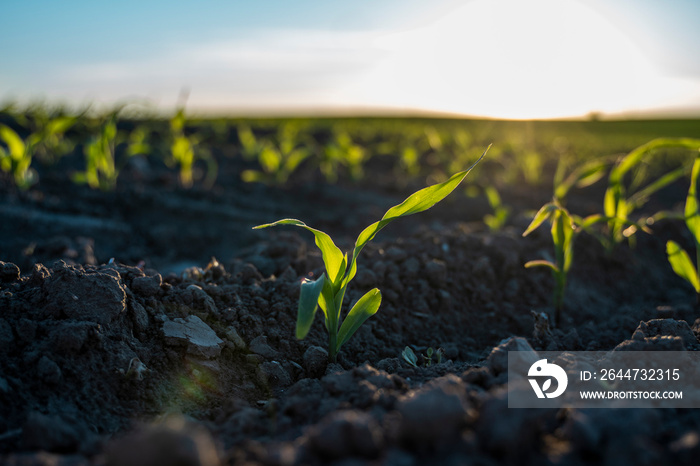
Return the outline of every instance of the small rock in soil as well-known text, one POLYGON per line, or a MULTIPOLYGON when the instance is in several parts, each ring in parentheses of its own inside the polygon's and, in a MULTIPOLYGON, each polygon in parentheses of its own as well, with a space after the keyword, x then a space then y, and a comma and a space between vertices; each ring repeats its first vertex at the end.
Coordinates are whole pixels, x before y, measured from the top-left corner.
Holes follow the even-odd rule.
POLYGON ((685 346, 681 337, 671 336, 664 335, 666 336, 656 336, 639 340, 627 340, 621 343, 614 348, 613 351, 684 351, 688 350, 685 346))
POLYGON ((376 365, 377 369, 384 371, 388 373, 394 373, 398 371, 401 366, 401 361, 397 358, 387 358, 379 361, 376 365))
POLYGON ((50 386, 54 386, 58 384, 61 380, 62 374, 61 370, 57 364, 46 356, 42 356, 38 364, 37 369, 39 378, 46 384, 50 386))
POLYGON ((288 387, 292 382, 290 375, 282 366, 278 361, 269 361, 261 363, 256 369, 258 380, 261 385, 268 386, 272 388, 281 388, 288 387))
POLYGON ((50 332, 51 349, 60 354, 71 354, 78 353, 83 347, 88 338, 88 331, 97 326, 93 323, 89 322, 68 322, 64 324, 60 324, 50 332))
POLYGON ((203 356, 207 358, 213 358, 218 356, 221 351, 221 347, 224 343, 209 326, 196 316, 191 315, 184 319, 178 318, 164 322, 162 330, 167 344, 177 346, 186 345, 188 353, 198 356, 203 356))
POLYGON ((402 420, 400 426, 400 437, 406 445, 416 449, 430 448, 453 442, 459 435, 463 427, 474 419, 475 413, 466 398, 466 387, 463 381, 452 374, 430 381, 425 387, 411 393, 399 402, 398 409, 402 420))
POLYGON ((684 434, 680 438, 669 445, 671 451, 677 456, 678 464, 694 464, 694 463, 700 455, 700 435, 695 430, 684 434))
POLYGON ((386 258, 391 261, 396 263, 400 263, 404 261, 408 256, 406 252, 402 249, 396 246, 390 246, 385 253, 386 258))
POLYGON ((103 325, 107 325, 126 312, 126 290, 117 277, 110 274, 94 270, 86 271, 79 266, 68 266, 60 260, 52 275, 44 280, 43 290, 47 298, 46 307, 44 311, 50 315, 63 315, 70 319, 94 322, 103 325))
POLYGON ((258 336, 250 342, 249 349, 254 353, 263 357, 267 359, 275 359, 278 355, 277 351, 276 351, 268 344, 266 336, 258 336))
POLYGON ((250 263, 245 263, 241 269, 239 278, 243 285, 249 285, 257 281, 261 281, 264 277, 262 275, 254 265, 250 263))
POLYGON ((415 279, 418 275, 420 271, 421 266, 420 261, 415 257, 413 256, 404 261, 401 271, 402 273, 402 278, 411 279, 415 279))
POLYGON ((131 311, 131 319, 137 334, 143 333, 148 327, 149 323, 148 313, 142 305, 138 301, 131 299, 129 303, 129 307, 131 311))
POLYGON ((106 448, 106 466, 139 466, 162 465, 197 466, 216 466, 220 464, 218 454, 214 443, 209 433, 199 425, 185 423, 181 418, 168 419, 164 424, 143 427, 132 432, 125 436, 112 441, 106 448))
POLYGON ((145 297, 151 297, 156 295, 160 290, 162 283, 162 278, 160 274, 156 274, 152 276, 138 277, 134 278, 131 284, 131 289, 138 294, 145 297))
POLYGON ((238 333, 235 327, 230 327, 226 334, 226 337, 233 346, 235 348, 241 350, 245 349, 246 347, 245 341, 243 339, 238 333))
POLYGON ((214 301, 201 287, 193 284, 188 286, 183 294, 183 299, 185 303, 191 306, 198 311, 203 311, 211 315, 218 315, 219 313, 214 301))
POLYGON ((529 367, 536 362, 539 358, 537 354, 524 337, 510 337, 500 342, 497 347, 493 348, 486 361, 488 366, 495 375, 508 371, 508 352, 518 352, 517 357, 523 362, 517 367, 523 367, 526 372, 529 367))
POLYGON ((673 319, 655 319, 647 322, 641 322, 631 337, 634 340, 642 340, 646 338, 657 336, 676 336, 681 338, 686 348, 697 345, 698 341, 692 330, 686 322, 673 319))
POLYGON ((33 266, 29 282, 29 286, 40 286, 49 278, 51 274, 47 268, 41 263, 38 263, 33 266))
POLYGON ((447 274, 447 267, 445 262, 435 259, 428 262, 425 268, 428 280, 431 285, 436 288, 443 288, 446 286, 447 274))
POLYGON ((651 436, 659 422, 660 414, 657 410, 647 409, 580 409, 568 411, 559 432, 562 437, 571 442, 571 458, 594 455, 604 459, 606 464, 663 464, 651 436), (633 430, 629 428, 635 426, 633 430))
POLYGON ((366 458, 374 458, 382 448, 383 440, 382 432, 373 417, 367 413, 356 410, 344 410, 332 413, 311 429, 309 433, 309 442, 312 449, 321 457, 328 460, 334 460, 351 456, 360 456, 366 458))
POLYGON ((328 363, 328 353, 324 348, 317 346, 311 346, 304 352, 303 359, 304 368, 309 377, 319 377, 324 374, 328 363))
POLYGON ((20 276, 20 270, 18 266, 12 263, 0 261, 0 282, 12 282, 18 280, 20 276))
POLYGON ((76 430, 57 415, 46 415, 33 411, 29 415, 22 429, 22 437, 21 441, 23 448, 30 450, 42 450, 52 452, 68 453, 77 451, 80 444, 81 435, 76 430))
MULTIPOLYGON (((558 409, 508 409, 508 399, 506 391, 502 390, 485 400, 480 410, 476 430, 480 445, 502 460, 502 464, 538 464, 538 462, 528 461, 528 457, 532 456, 534 449, 538 443, 541 433, 551 431, 556 424, 558 409)), ((531 390, 528 385, 526 389, 531 390)))

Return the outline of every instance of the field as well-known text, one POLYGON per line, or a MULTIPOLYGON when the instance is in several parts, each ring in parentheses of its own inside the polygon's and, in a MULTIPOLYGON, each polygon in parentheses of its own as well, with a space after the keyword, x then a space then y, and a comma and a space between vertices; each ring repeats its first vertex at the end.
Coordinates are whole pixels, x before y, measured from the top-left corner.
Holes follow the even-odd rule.
POLYGON ((693 277, 698 240, 687 205, 700 147, 700 120, 571 121, 508 121, 413 118, 219 119, 189 118, 183 109, 169 117, 139 115, 122 108, 106 114, 73 114, 61 108, 36 107, 24 109, 5 108, 0 118, 0 464, 262 464, 266 465, 361 464, 411 465, 426 464, 692 464, 700 453, 700 414, 694 409, 508 409, 505 351, 699 350, 700 319, 693 277), (342 313, 376 286, 381 292, 381 306, 329 360, 329 334, 318 311, 304 340, 295 336, 301 282, 333 274, 310 232, 290 225, 257 230, 252 227, 292 217, 328 234, 342 252, 352 251, 359 233, 417 190, 441 183, 475 163, 486 150, 486 155, 454 190, 431 209, 393 221, 365 246, 357 260, 357 272, 344 295, 342 313), (669 258, 669 243, 688 251, 687 260, 669 258), (523 236, 541 207, 542 225, 523 236), (552 236, 550 222, 561 227, 552 236))

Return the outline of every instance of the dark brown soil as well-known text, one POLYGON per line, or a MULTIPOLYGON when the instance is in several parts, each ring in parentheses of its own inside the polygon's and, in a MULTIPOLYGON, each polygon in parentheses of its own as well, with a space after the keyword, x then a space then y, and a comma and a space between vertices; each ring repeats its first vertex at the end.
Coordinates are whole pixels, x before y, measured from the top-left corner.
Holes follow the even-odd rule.
MULTIPOLYGON (((672 272, 663 249, 667 238, 688 242, 680 224, 658 224, 652 236, 639 236, 634 250, 624 244, 609 258, 594 239, 582 234, 577 243, 562 326, 550 335, 535 339, 532 310, 549 311, 552 280, 548 271, 523 268, 524 262, 541 257, 552 248, 546 228, 522 239, 529 212, 548 200, 548 190, 513 190, 502 193, 515 212, 505 230, 492 234, 479 222, 489 208, 483 199, 468 199, 459 191, 429 212, 395 222, 365 249, 346 298, 348 305, 374 286, 383 291, 382 307, 342 349, 337 364, 327 364, 327 336, 319 315, 306 340, 295 340, 294 331, 300 280, 323 273, 323 263, 310 235, 292 228, 252 231, 254 225, 292 216, 330 233, 342 249, 349 250, 357 233, 410 193, 410 189, 369 182, 331 186, 311 180, 286 189, 240 184, 234 166, 222 165, 216 188, 183 190, 169 174, 126 168, 116 192, 92 191, 43 174, 41 186, 19 193, 3 178, 0 205, 0 464, 262 464, 269 465, 360 464, 412 465, 427 464, 694 464, 700 452, 698 410, 509 410, 505 396, 506 375, 488 356, 505 338, 524 336, 535 350, 609 350, 628 340, 641 321, 664 318, 686 321, 696 332, 693 290, 672 272), (442 363, 413 369, 399 355, 407 344, 422 353, 428 346, 445 350, 442 363)), ((698 344, 670 334, 661 349, 698 350, 698 344)), ((578 212, 597 207, 600 193, 571 200, 578 212)), ((669 204, 683 199, 670 193, 669 204)))

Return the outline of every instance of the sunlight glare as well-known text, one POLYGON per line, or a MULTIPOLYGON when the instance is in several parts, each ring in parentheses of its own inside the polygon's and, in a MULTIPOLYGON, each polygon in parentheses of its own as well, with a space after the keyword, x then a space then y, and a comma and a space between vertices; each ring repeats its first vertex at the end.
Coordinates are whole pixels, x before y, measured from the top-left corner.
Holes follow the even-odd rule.
POLYGON ((664 84, 646 57, 626 36, 603 17, 575 0, 473 0, 432 23, 415 30, 390 34, 377 39, 377 46, 392 53, 365 76, 365 81, 349 91, 363 95, 375 104, 508 118, 545 118, 584 115, 592 111, 616 112, 636 109, 660 100, 655 90, 664 84))

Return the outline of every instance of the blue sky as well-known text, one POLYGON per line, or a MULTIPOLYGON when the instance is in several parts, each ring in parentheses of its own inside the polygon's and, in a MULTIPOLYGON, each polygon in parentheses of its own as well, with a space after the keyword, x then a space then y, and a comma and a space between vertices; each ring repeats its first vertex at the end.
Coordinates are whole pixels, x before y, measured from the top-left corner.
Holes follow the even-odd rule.
POLYGON ((172 109, 182 89, 189 89, 188 109, 194 112, 245 113, 325 113, 380 110, 445 112, 512 118, 530 118, 575 116, 597 111, 610 114, 671 111, 700 116, 700 2, 687 0, 435 0, 430 3, 418 0, 290 1, 126 1, 116 2, 29 0, 5 3, 0 21, 0 99, 39 100, 77 104, 95 102, 107 105, 125 98, 146 98, 157 108, 172 109))

